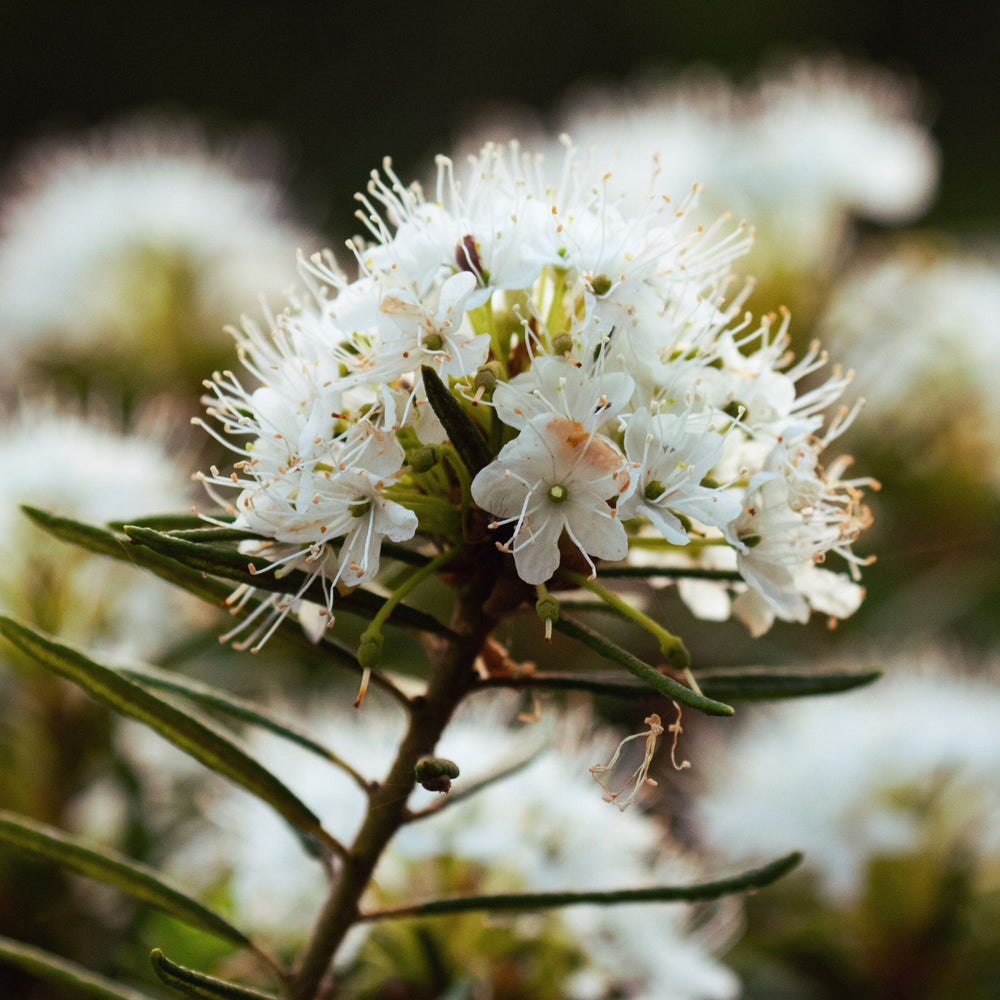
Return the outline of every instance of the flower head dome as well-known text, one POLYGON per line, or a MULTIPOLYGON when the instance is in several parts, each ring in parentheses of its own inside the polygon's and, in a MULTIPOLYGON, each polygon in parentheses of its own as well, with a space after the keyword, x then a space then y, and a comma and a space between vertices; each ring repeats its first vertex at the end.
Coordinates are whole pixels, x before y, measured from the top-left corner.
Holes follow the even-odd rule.
POLYGON ((254 177, 250 151, 214 154, 195 122, 137 118, 74 140, 46 142, 24 154, 13 170, 0 210, 0 331, 15 359, 30 363, 64 356, 82 365, 100 355, 104 367, 129 360, 129 379, 163 377, 191 360, 197 367, 222 354, 228 345, 222 326, 237 319, 260 292, 278 293, 294 276, 294 251, 310 239, 290 222, 282 193, 274 182, 254 177))

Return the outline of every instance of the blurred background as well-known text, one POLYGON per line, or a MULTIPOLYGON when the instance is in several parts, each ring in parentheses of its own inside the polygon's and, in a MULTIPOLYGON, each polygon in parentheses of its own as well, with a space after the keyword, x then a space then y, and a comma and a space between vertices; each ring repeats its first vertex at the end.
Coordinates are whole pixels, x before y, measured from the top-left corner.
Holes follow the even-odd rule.
MULTIPOLYGON (((1000 638, 1000 412, 993 374, 1000 369, 1000 85, 996 75, 1000 7, 967 0, 942 8, 875 3, 583 2, 564 6, 385 3, 364 11, 339 5, 38 3, 0 7, 0 346, 0 502, 8 558, 0 575, 0 607, 102 654, 159 663, 271 703, 296 719, 319 696, 342 701, 343 691, 285 650, 250 660, 217 645, 219 617, 41 538, 15 512, 26 501, 93 522, 186 508, 190 471, 218 458, 211 443, 187 427, 208 372, 233 360, 223 327, 293 281, 296 249, 338 248, 359 229, 353 195, 388 154, 401 178, 428 177, 432 156, 518 133, 548 149, 559 131, 648 160, 655 151, 681 191, 702 180, 708 210, 729 208, 757 226, 755 311, 790 305, 798 350, 820 335, 870 402, 842 443, 884 488, 870 499, 876 522, 858 549, 879 555, 865 571, 866 603, 836 628, 779 624, 756 639, 739 622, 698 622, 671 587, 656 595, 656 613, 686 640, 697 664, 885 665, 896 688, 816 701, 804 723, 761 708, 726 735, 687 717, 695 779, 661 768, 663 796, 627 823, 657 822, 686 851, 710 852, 709 868, 794 847, 812 849, 817 865, 751 902, 749 913, 709 912, 669 931, 696 941, 691 969, 717 955, 739 978, 713 968, 667 994, 660 988, 677 970, 633 961, 628 974, 592 970, 577 954, 586 926, 513 923, 494 936, 464 923, 371 938, 345 979, 348 995, 395 1000, 648 997, 930 1000, 934 997, 1000 998, 1000 727, 995 646, 1000 638), (453 943, 466 940, 483 957, 470 987, 453 943), (733 760, 754 762, 732 784, 733 760)), ((306 929, 268 926, 268 896, 289 884, 283 857, 264 844, 206 848, 204 827, 247 829, 263 821, 230 805, 221 790, 26 664, 10 660, 0 674, 0 805, 88 835, 160 865, 294 950, 306 929), (273 869, 273 882, 244 888, 253 868, 273 869)), ((218 945, 5 851, 0 854, 0 933, 36 942, 131 981, 148 980, 143 948, 152 938, 190 964, 242 973, 218 945)), ((477 885, 509 845, 454 860, 455 842, 401 853, 383 887, 477 885)), ((71 997, 0 967, 0 995, 44 1000, 71 997)), ((634 725, 634 707, 601 704, 605 725, 634 725)), ((513 629, 507 637, 516 658, 544 655, 513 629)), ((606 945, 640 931, 591 927, 606 945)), ((568 783, 565 824, 584 811, 568 783)), ((642 882, 654 868, 623 873, 642 882)))

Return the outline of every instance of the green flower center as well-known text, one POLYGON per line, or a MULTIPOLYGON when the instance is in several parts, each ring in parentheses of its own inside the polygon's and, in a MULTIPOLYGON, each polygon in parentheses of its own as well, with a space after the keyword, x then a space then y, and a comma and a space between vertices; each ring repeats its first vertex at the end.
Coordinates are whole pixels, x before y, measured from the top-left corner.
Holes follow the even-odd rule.
POLYGON ((566 486, 561 484, 553 484, 548 490, 548 498, 552 503, 557 504, 565 502, 568 498, 568 490, 566 486))

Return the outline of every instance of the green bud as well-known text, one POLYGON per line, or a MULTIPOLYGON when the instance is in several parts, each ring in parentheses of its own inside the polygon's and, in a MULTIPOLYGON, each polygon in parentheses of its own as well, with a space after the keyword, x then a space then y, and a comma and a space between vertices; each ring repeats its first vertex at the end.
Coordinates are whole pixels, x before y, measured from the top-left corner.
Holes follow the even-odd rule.
POLYGON ((762 541, 762 537, 759 535, 751 535, 741 538, 741 542, 749 548, 754 548, 762 541))
POLYGON ((553 484, 548 490, 548 499, 555 504, 560 504, 566 501, 569 495, 567 487, 562 484, 553 484))
POLYGON ((568 333, 562 333, 555 337, 552 343, 553 353, 559 355, 564 355, 572 352, 574 346, 572 338, 568 333))
POLYGON ((612 286, 612 281, 607 275, 599 275, 590 279, 589 283, 592 290, 595 295, 602 296, 608 293, 612 286))
POLYGON ((432 445, 426 445, 413 450, 409 455, 409 462, 415 472, 420 473, 427 472, 439 462, 441 457, 440 449, 436 446, 432 445))
POLYGON ((383 638, 380 632, 366 631, 362 634, 360 644, 357 651, 357 658, 359 663, 363 668, 367 669, 377 666, 382 660, 383 638))
POLYGON ((449 792, 452 780, 459 777, 460 769, 452 760, 431 756, 423 756, 416 763, 414 769, 415 778, 420 785, 429 791, 449 792))
POLYGON ((485 392, 492 392, 502 372, 500 364, 496 361, 491 361, 479 367, 476 372, 473 382, 473 384, 476 389, 482 388, 485 392))
POLYGON ((365 516, 371 509, 372 505, 372 501, 366 498, 348 506, 348 510, 352 517, 357 518, 365 516))
POLYGON ((547 593, 538 599, 535 606, 536 613, 541 620, 546 621, 556 621, 559 617, 559 603, 557 599, 550 594, 547 593))
POLYGON ((421 346, 428 351, 440 351, 444 345, 443 337, 438 332, 431 332, 423 338, 421 346))
POLYGON ((723 412, 728 416, 734 419, 738 419, 747 409, 744 404, 743 404, 737 400, 732 400, 723 408, 723 412))

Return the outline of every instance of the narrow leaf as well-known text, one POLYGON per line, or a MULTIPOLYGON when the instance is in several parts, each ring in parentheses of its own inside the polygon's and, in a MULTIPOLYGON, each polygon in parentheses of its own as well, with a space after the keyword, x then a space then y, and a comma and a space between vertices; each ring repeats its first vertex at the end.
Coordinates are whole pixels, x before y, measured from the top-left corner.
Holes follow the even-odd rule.
POLYGON ((767 886, 785 875, 798 865, 803 857, 802 852, 793 852, 757 869, 753 869, 732 877, 686 886, 664 886, 604 891, 585 891, 512 893, 450 898, 372 911, 362 914, 360 919, 369 921, 481 911, 526 911, 586 904, 610 905, 641 902, 703 901, 767 886))
POLYGON ((335 753, 292 725, 279 721, 261 711, 256 705, 203 683, 171 671, 159 670, 150 666, 144 666, 142 670, 127 668, 118 668, 118 673, 130 680, 145 687, 181 695, 199 703, 219 710, 232 717, 267 730, 301 746, 327 761, 344 768, 367 789, 367 785, 361 777, 335 753))
POLYGON ((879 670, 853 673, 818 673, 763 669, 721 670, 700 671, 696 675, 699 685, 708 696, 729 701, 763 701, 788 699, 845 692, 874 682, 883 675, 879 670))
POLYGON ((91 845, 60 830, 4 810, 0 810, 0 840, 45 858, 81 874, 111 885, 192 925, 243 946, 252 946, 250 939, 220 916, 167 881, 153 869, 107 848, 91 845))
POLYGON ((665 675, 616 644, 585 626, 561 614, 555 622, 556 629, 580 641, 606 658, 623 666, 659 693, 673 700, 711 715, 728 716, 735 714, 733 708, 727 704, 696 693, 690 688, 665 675))
POLYGON ((663 577, 683 579, 696 579, 729 582, 740 582, 743 578, 737 571, 731 570, 690 567, 648 566, 602 566, 600 572, 601 577, 610 578, 640 578, 663 577))
POLYGON ((318 817, 274 776, 218 731, 206 723, 162 700, 113 670, 91 660, 78 651, 55 642, 9 618, 0 616, 0 633, 22 651, 35 658, 41 665, 76 684, 98 701, 120 713, 144 723, 193 758, 267 802, 297 830, 314 835, 330 844, 330 837, 322 828, 318 817))
MULTIPOLYGON (((216 606, 224 606, 231 593, 230 585, 187 567, 175 560, 131 541, 125 535, 117 535, 106 529, 54 515, 36 508, 23 506, 24 513, 39 526, 57 538, 99 554, 146 569, 168 582, 216 606)), ((325 635, 317 646, 347 670, 360 674, 364 671, 356 660, 355 650, 325 635)), ((296 648, 314 652, 317 647, 303 633, 297 623, 287 620, 278 627, 276 635, 296 648)), ((371 618, 385 601, 375 595, 356 591, 351 597, 365 605, 364 617, 371 618)), ((394 685, 377 672, 372 672, 372 683, 382 688, 402 703, 409 703, 394 685)), ((260 603, 249 599, 238 612, 244 617, 251 615, 260 603)), ((451 634, 442 624, 437 626, 444 633, 451 634)))
MULTIPOLYGON (((320 580, 316 579, 303 591, 304 575, 297 571, 281 577, 272 572, 255 573, 250 568, 253 560, 237 551, 187 540, 145 528, 126 525, 124 530, 132 541, 177 561, 189 568, 242 583, 265 591, 288 594, 300 594, 303 598, 324 605, 327 599, 320 580)), ((377 595, 359 588, 353 591, 337 595, 336 607, 367 617, 378 611, 386 600, 377 595)), ((394 623, 438 634, 449 634, 450 630, 428 614, 401 605, 394 609, 391 619, 394 623)))
POLYGON ((281 1000, 277 995, 263 992, 240 986, 190 969, 172 962, 157 948, 151 952, 150 959, 155 972, 166 985, 183 994, 203 1000, 281 1000))
POLYGON ((155 1000, 149 995, 115 982, 68 960, 39 948, 0 935, 0 958, 44 980, 60 985, 72 987, 102 1000, 155 1000))
POLYGON ((486 439, 434 370, 425 364, 421 369, 427 399, 444 428, 452 444, 471 475, 474 476, 491 461, 493 457, 486 439))
MULTIPOLYGON (((879 671, 827 674, 742 668, 744 669, 700 671, 696 674, 699 685, 706 696, 728 702, 743 701, 765 701, 844 692, 873 682, 881 676, 879 671)), ((517 676, 492 675, 477 682, 476 688, 495 688, 567 690, 585 691, 598 695, 623 698, 638 698, 649 697, 648 685, 614 674, 596 671, 584 673, 558 672, 539 672, 517 676)))
MULTIPOLYGON (((146 516, 127 521, 115 521, 109 522, 111 527, 120 532, 126 523, 147 527, 160 531, 180 531, 205 527, 206 521, 198 514, 171 514, 146 516)), ((235 519, 230 515, 219 513, 212 513, 212 520, 230 523, 235 519)))

